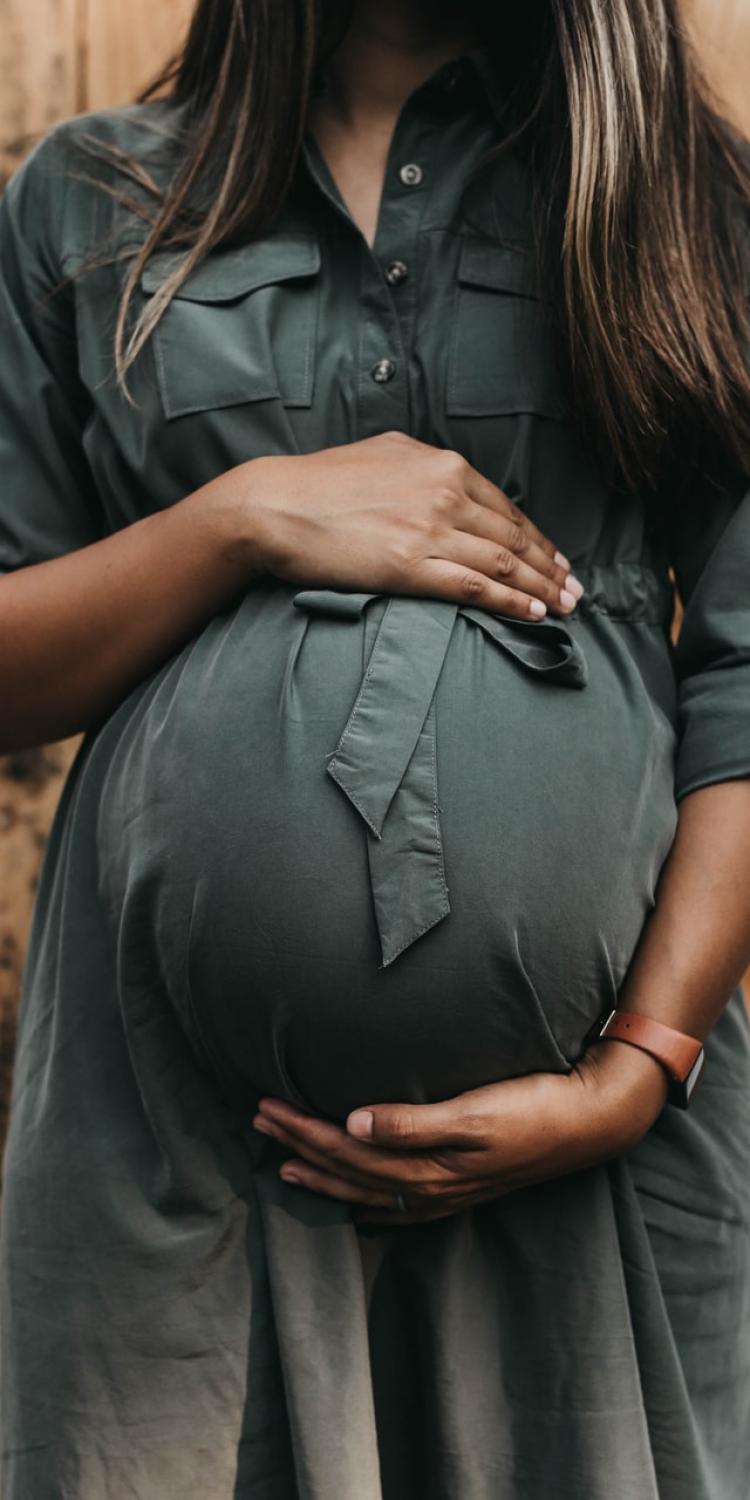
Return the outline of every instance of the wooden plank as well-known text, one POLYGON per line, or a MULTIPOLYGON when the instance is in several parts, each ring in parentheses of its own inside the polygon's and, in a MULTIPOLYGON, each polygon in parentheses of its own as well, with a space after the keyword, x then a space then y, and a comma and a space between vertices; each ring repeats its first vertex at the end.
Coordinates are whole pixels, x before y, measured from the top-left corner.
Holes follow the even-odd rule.
POLYGON ((6 177, 37 137, 58 120, 74 112, 79 99, 77 57, 77 0, 0 0, 0 182, 6 177))
POLYGON ((17 1005, 32 908, 37 886, 41 859, 64 777, 80 740, 74 738, 45 748, 0 757, 0 1144, 3 1138, 10 1091, 17 1005))
POLYGON ((158 72, 163 63, 181 45, 189 16, 193 8, 192 0, 100 0, 88 0, 87 53, 87 96, 89 108, 96 109, 127 101, 158 72))

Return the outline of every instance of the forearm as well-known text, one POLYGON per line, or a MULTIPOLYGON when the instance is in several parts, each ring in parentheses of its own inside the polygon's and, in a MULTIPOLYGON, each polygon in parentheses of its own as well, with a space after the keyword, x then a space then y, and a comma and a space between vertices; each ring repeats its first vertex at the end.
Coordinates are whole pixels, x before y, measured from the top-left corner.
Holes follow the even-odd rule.
MULTIPOLYGON (((646 1015, 703 1041, 718 1019, 750 963, 750 778, 711 785, 681 798, 676 836, 658 882, 655 905, 643 928, 640 940, 618 995, 618 1008, 646 1015)), ((616 1152, 629 1148, 649 1128, 667 1102, 667 1076, 662 1064, 640 1048, 604 1040, 589 1045, 576 1074, 587 1087, 594 1111, 580 1110, 580 1128, 584 1151, 594 1119, 594 1135, 616 1152)))
POLYGON ((247 465, 241 465, 171 506, 73 553, 11 572, 0 579, 0 753, 44 743, 82 731, 110 713, 130 690, 221 610, 230 607, 263 568, 254 556, 247 465))
POLYGON ((714 1025, 750 963, 750 778, 711 785, 685 796, 679 804, 679 822, 673 847, 661 873, 654 909, 648 919, 618 998, 620 1008, 645 1014, 703 1040, 714 1025))

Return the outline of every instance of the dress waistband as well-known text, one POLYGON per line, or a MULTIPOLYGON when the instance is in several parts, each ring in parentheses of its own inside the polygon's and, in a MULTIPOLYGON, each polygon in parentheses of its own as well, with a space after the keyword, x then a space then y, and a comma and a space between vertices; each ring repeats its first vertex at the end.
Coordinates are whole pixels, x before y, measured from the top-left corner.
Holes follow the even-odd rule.
POLYGON ((586 591, 577 608, 583 613, 603 613, 614 619, 636 622, 666 624, 671 620, 674 609, 674 588, 668 575, 634 562, 622 562, 613 564, 593 564, 586 566, 575 566, 575 571, 586 591))

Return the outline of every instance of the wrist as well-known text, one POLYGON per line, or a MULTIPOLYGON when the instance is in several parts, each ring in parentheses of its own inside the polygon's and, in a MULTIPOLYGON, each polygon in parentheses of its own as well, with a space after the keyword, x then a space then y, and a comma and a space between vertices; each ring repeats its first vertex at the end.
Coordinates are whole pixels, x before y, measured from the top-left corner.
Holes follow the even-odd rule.
POLYGON ((608 1140, 611 1152, 620 1152, 637 1143, 658 1118, 668 1101, 669 1081, 664 1065, 651 1055, 620 1040, 594 1041, 575 1065, 574 1074, 583 1090, 584 1106, 581 1115, 585 1130, 594 1132, 599 1139, 608 1140))
POLYGON ((264 483, 266 458, 258 458, 245 461, 223 472, 195 494, 201 496, 200 503, 210 524, 223 561, 238 572, 245 581, 268 573, 261 541, 261 487, 264 483))

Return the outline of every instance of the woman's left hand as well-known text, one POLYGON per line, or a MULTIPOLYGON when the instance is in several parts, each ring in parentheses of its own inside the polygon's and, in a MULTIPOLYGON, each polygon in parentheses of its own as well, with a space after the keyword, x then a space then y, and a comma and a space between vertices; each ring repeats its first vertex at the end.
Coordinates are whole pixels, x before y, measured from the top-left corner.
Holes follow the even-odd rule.
POLYGON ((568 1074, 533 1074, 477 1088, 444 1102, 426 1105, 382 1104, 362 1107, 348 1115, 346 1129, 300 1110, 280 1099, 261 1099, 253 1124, 293 1153, 280 1169, 283 1179, 355 1205, 354 1221, 391 1227, 441 1218, 523 1187, 590 1166, 630 1148, 646 1133, 667 1101, 667 1079, 662 1066, 649 1055, 625 1043, 610 1041, 593 1044, 568 1074), (402 1213, 395 1201, 399 1192, 408 1208, 402 1213))

